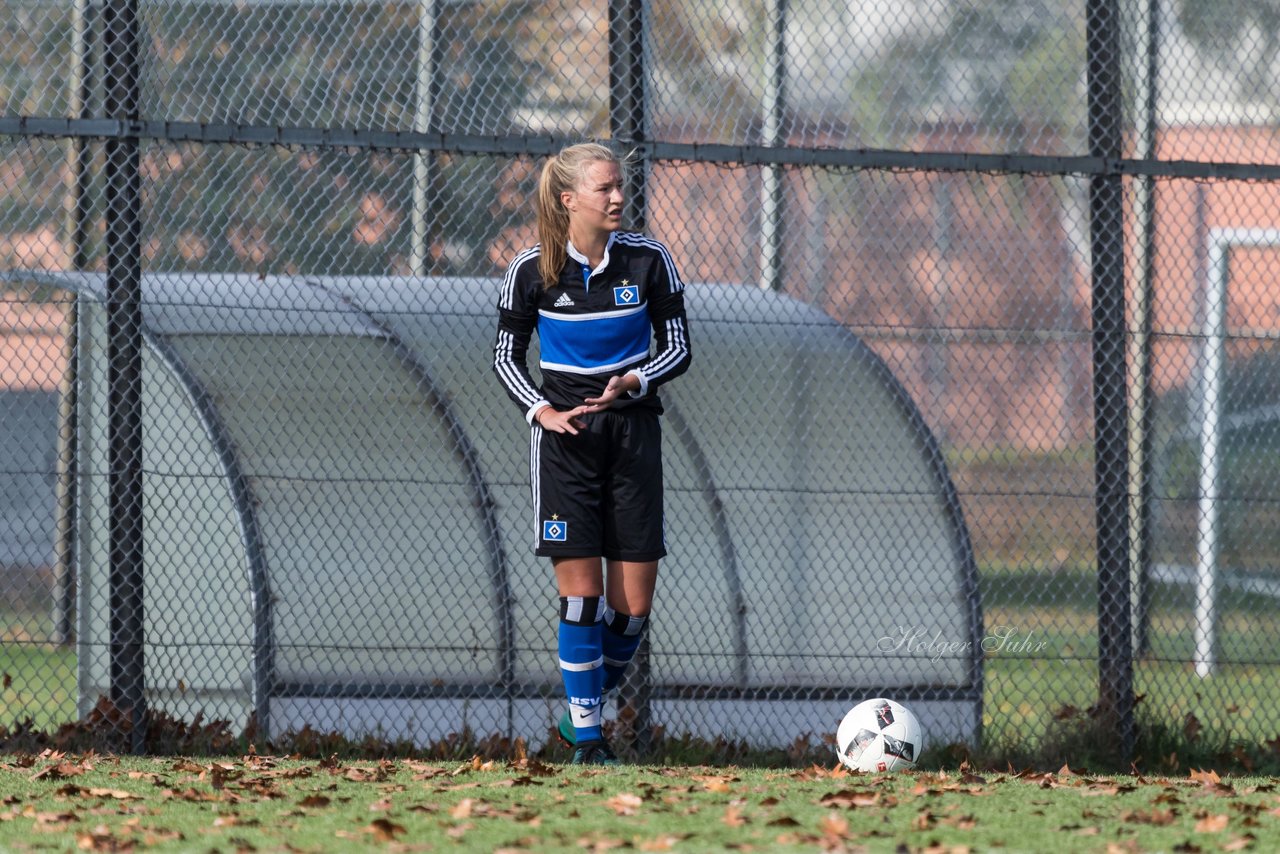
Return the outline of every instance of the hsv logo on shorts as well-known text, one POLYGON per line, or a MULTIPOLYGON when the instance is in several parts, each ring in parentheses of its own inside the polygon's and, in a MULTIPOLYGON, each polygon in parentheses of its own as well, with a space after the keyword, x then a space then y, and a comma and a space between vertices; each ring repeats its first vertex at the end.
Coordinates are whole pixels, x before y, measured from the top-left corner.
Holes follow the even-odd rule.
POLYGON ((562 520, 543 520, 542 539, 549 542, 565 542, 567 539, 567 522, 562 520))
POLYGON ((620 285, 613 288, 614 299, 617 306, 635 306, 639 305, 639 297, 638 288, 630 283, 628 279, 623 279, 620 285))

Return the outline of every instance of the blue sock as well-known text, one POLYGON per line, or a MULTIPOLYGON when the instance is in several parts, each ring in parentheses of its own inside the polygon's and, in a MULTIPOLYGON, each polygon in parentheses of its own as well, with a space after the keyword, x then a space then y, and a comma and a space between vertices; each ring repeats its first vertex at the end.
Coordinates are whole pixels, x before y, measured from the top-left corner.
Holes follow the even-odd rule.
POLYGON ((570 712, 570 719, 574 726, 576 739, 578 743, 602 738, 601 719, 603 676, 603 658, 601 645, 603 597, 561 597, 560 602, 560 617, 558 641, 559 661, 570 712))
POLYGON ((603 617, 602 650, 604 666, 603 691, 606 695, 619 685, 639 646, 644 628, 647 622, 647 616, 632 616, 615 611, 606 604, 603 617))

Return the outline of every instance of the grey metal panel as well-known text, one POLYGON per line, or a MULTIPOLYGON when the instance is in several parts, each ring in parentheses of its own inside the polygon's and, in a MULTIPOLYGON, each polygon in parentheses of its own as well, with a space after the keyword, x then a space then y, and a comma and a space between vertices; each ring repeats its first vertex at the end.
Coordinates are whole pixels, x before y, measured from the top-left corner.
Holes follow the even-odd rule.
MULTIPOLYGON (((554 588, 546 562, 532 555, 528 513, 526 427, 493 378, 490 365, 498 281, 487 279, 334 278, 276 281, 248 276, 147 276, 148 328, 215 410, 256 508, 263 557, 278 606, 272 626, 275 670, 256 681, 295 696, 307 685, 387 698, 445 682, 465 694, 468 683, 551 684, 557 674, 545 634, 554 588), (504 595, 487 584, 457 585, 439 572, 485 566, 496 546, 510 588, 504 595), (504 619, 459 622, 459 616, 486 613, 495 599, 512 608, 504 619), (477 482, 492 506, 483 520, 474 512, 477 482), (466 446, 464 466, 451 450, 466 446)), ((653 637, 655 690, 749 692, 884 685, 907 693, 925 687, 981 703, 979 645, 956 657, 887 657, 875 644, 907 625, 932 625, 948 638, 976 641, 981 629, 975 572, 962 517, 936 443, 906 394, 877 355, 819 310, 781 295, 744 286, 692 285, 686 292, 695 349, 694 370, 662 391, 671 411, 667 432, 668 530, 674 553, 664 562, 664 588, 699 595, 660 595, 653 637), (760 364, 782 366, 764 376, 760 364)), ((100 277, 82 276, 81 290, 100 293, 100 277)))

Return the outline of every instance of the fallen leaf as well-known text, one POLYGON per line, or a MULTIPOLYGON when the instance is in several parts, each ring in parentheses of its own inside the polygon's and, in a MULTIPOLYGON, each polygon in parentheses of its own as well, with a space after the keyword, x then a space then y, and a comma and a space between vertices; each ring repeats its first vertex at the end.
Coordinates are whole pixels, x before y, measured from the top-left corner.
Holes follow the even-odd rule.
POLYGON ((820 805, 832 807, 851 808, 875 806, 881 802, 882 797, 880 793, 866 790, 857 790, 846 789, 825 795, 819 800, 820 805))
POLYGON ((72 762, 60 762, 49 766, 30 776, 32 780, 47 779, 51 780, 68 778, 82 774, 92 769, 72 762))
POLYGON ((1208 770, 1192 769, 1190 772, 1190 780, 1198 782, 1208 785, 1215 785, 1221 782, 1219 775, 1214 770, 1208 770))
POLYGON ((406 832, 406 828, 402 825, 390 821, 384 818, 379 818, 370 823, 365 830, 373 835, 376 840, 383 842, 390 842, 395 840, 397 836, 402 835, 406 832))
POLYGON ((731 804, 726 807, 725 812, 721 819, 722 823, 730 827, 737 827, 742 826, 747 823, 747 819, 742 815, 740 806, 736 804, 731 804))
POLYGON ((837 839, 847 839, 849 826, 848 820, 838 813, 833 811, 828 813, 819 823, 819 828, 825 836, 837 839))
POLYGON ((450 810, 450 816, 457 819, 462 819, 469 818, 472 814, 475 801, 470 798, 464 798, 450 810))
POLYGON ((1121 822, 1127 822, 1157 826, 1165 826, 1173 823, 1176 817, 1173 810, 1162 810, 1154 808, 1149 811, 1128 811, 1121 813, 1120 818, 1121 822))
POLYGON ((1208 815, 1200 819, 1195 825, 1194 830, 1199 833, 1213 833, 1223 831, 1227 826, 1230 818, 1225 814, 1219 814, 1217 815, 1208 815))
POLYGON ((143 796, 123 790, 92 787, 84 791, 89 795, 94 797, 109 798, 115 800, 144 800, 143 796))
POLYGON ((630 793, 621 793, 606 801, 606 805, 615 812, 618 816, 630 816, 635 815, 642 803, 642 799, 638 796, 630 793))
POLYGON ((404 836, 404 826, 384 818, 376 818, 364 829, 380 842, 395 842, 397 836, 404 836))
POLYGON ((704 789, 711 792, 724 793, 730 791, 729 783, 738 782, 740 778, 730 775, 693 775, 692 779, 698 782, 702 783, 704 789))
POLYGON ((636 840, 635 845, 640 851, 668 851, 673 849, 678 842, 685 838, 684 836, 669 834, 665 834, 652 839, 636 840))
POLYGON ((1256 837, 1252 834, 1247 834, 1234 838, 1226 843, 1221 847, 1225 851, 1236 851, 1243 850, 1252 846, 1256 841, 1256 837))
POLYGON ((445 832, 447 836, 453 839, 461 839, 464 835, 476 826, 470 822, 465 822, 450 828, 445 832))
POLYGON ((322 795, 313 794, 305 797, 299 802, 299 806, 306 808, 317 808, 329 806, 331 802, 329 798, 322 795))
POLYGON ((101 826, 88 833, 76 834, 77 849, 93 851, 119 851, 131 848, 124 840, 112 835, 105 826, 101 826))
POLYGON ((975 828, 977 824, 976 816, 971 815, 954 816, 944 817, 940 819, 941 823, 954 827, 960 830, 971 830, 975 828))

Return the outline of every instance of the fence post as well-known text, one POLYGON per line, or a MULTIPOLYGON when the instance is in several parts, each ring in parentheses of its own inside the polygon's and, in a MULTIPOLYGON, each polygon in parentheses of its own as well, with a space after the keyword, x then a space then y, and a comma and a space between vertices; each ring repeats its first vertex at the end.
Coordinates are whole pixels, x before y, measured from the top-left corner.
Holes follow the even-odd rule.
MULTIPOLYGON (((632 164, 627 175, 626 227, 641 232, 647 227, 647 177, 650 155, 644 148, 647 138, 647 109, 644 44, 645 36, 644 0, 608 0, 608 55, 610 135, 613 141, 627 149, 640 148, 641 162, 632 164)), ((649 751, 651 740, 651 678, 648 634, 647 630, 635 657, 631 671, 619 689, 619 718, 627 727, 633 748, 643 756, 649 751)))
POLYGON ((141 351, 142 331, 139 140, 133 130, 139 119, 139 50, 137 0, 107 0, 103 13, 105 116, 118 122, 118 133, 105 141, 108 371, 108 495, 109 517, 110 699, 130 729, 132 752, 141 754, 145 750, 146 726, 144 654, 143 575, 142 372, 141 351))
MULTIPOLYGON (((1095 501, 1098 586, 1099 692, 1097 707, 1101 731, 1116 737, 1115 752, 1123 761, 1132 758, 1135 737, 1130 605, 1130 561, 1128 521, 1129 475, 1127 435, 1128 403, 1126 368, 1126 328, 1123 209, 1123 182, 1119 175, 1108 168, 1090 178, 1089 191, 1092 306, 1092 346, 1095 441, 1095 501)), ((1119 0, 1086 0, 1088 147, 1090 156, 1110 159, 1122 157, 1121 46, 1119 0)))
POLYGON ((641 149, 641 159, 626 177, 628 185, 626 220, 628 228, 643 232, 647 225, 647 189, 646 184, 649 156, 643 147, 647 140, 647 106, 644 55, 644 0, 608 0, 608 56, 610 133, 614 142, 629 149, 635 147, 641 149))
MULTIPOLYGON (((761 145, 775 149, 787 140, 785 127, 787 108, 786 74, 787 70, 786 33, 788 18, 788 0, 772 0, 765 44, 768 56, 765 72, 761 122, 761 145)), ((778 164, 770 164, 762 167, 760 223, 761 235, 759 284, 761 288, 778 291, 782 289, 782 271, 783 231, 785 226, 783 172, 778 164)))

